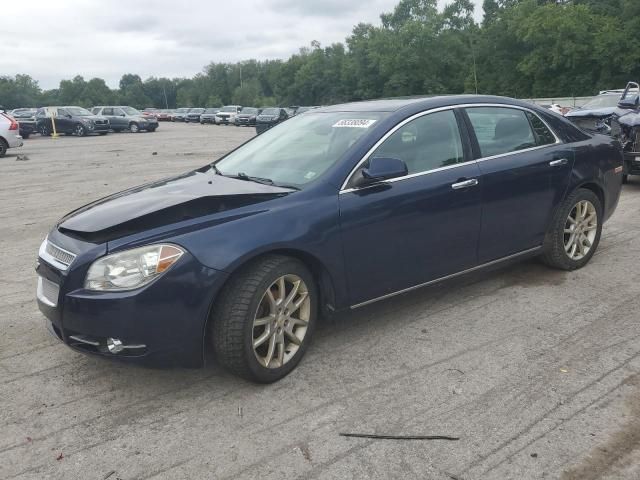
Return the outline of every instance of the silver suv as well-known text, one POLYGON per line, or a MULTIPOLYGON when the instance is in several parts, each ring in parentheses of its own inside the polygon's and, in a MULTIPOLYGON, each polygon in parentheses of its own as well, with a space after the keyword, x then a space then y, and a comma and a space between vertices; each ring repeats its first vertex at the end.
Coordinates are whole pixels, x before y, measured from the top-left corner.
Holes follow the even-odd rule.
POLYGON ((9 148, 21 147, 23 144, 23 139, 19 132, 19 126, 18 122, 2 110, 0 110, 0 157, 4 157, 6 154, 9 148))
POLYGON ((151 117, 146 117, 139 111, 134 108, 127 106, 98 106, 92 108, 92 114, 99 115, 108 118, 111 125, 111 129, 115 132, 120 132, 127 129, 133 133, 137 133, 142 130, 153 132, 158 128, 158 123, 157 118, 151 117))

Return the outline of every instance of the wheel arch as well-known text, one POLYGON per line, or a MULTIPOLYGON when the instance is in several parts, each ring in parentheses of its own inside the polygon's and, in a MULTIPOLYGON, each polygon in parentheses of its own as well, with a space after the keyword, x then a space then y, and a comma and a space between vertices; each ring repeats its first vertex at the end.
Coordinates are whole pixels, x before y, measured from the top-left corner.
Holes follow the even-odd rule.
POLYGON ((275 248, 270 250, 257 252, 237 263, 231 271, 227 272, 228 275, 224 282, 216 292, 211 299, 206 318, 204 323, 202 337, 202 353, 203 363, 206 363, 207 352, 211 344, 209 336, 211 330, 210 326, 212 309, 215 301, 227 285, 235 273, 250 264, 257 261, 262 258, 271 255, 279 255, 297 259, 307 267, 316 282, 320 297, 318 304, 320 309, 319 314, 324 315, 331 314, 335 309, 335 285, 333 279, 329 270, 319 258, 303 250, 292 248, 275 248))
POLYGON ((575 187, 569 194, 576 190, 581 188, 589 190, 593 192, 599 199, 601 203, 602 211, 606 213, 606 207, 605 202, 606 202, 604 190, 598 183, 591 181, 580 184, 575 187))

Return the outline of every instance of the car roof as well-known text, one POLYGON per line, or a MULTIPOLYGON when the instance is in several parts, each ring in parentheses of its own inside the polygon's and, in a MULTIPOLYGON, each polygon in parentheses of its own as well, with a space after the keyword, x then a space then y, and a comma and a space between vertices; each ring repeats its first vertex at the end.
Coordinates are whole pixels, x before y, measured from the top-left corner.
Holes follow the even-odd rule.
POLYGON ((428 109, 472 103, 500 103, 531 108, 533 104, 507 97, 480 95, 448 95, 446 96, 415 97, 405 98, 395 98, 365 101, 341 104, 314 109, 314 112, 395 112, 407 108, 418 110, 428 109))

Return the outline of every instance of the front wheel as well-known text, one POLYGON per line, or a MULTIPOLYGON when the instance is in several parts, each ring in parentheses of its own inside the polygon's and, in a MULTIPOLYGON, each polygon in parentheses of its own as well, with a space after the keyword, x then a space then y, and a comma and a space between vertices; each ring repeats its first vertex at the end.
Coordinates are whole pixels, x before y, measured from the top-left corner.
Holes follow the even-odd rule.
POLYGON ((139 127, 137 123, 134 122, 129 125, 129 129, 131 133, 138 133, 139 131, 139 127))
POLYGON ((294 369, 306 351, 315 326, 318 301, 317 290, 313 277, 302 263, 293 258, 277 255, 269 255, 243 268, 232 277, 214 304, 211 320, 211 336, 215 352, 219 362, 232 372, 248 380, 263 383, 270 383, 281 379, 294 369))
POLYGON ((85 127, 81 124, 78 124, 75 128, 75 130, 74 131, 77 136, 82 137, 86 135, 86 131, 85 127))
POLYGON ((573 270, 581 268, 588 263, 595 253, 601 237, 603 213, 602 203, 595 193, 587 189, 577 189, 562 204, 546 237, 542 259, 549 266, 564 270, 573 270))
POLYGON ((45 125, 41 125, 39 128, 39 132, 41 135, 42 136, 49 136, 50 134, 49 128, 45 125))
POLYGON ((155 132, 157 127, 150 127, 152 128, 148 128, 147 131, 150 132, 155 132))

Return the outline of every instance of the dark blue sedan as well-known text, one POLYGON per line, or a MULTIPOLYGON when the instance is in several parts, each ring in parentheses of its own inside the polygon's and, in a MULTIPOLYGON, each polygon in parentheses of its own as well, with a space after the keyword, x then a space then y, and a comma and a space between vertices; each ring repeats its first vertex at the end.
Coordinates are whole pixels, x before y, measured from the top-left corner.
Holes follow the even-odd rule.
POLYGON ((611 138, 582 131, 558 115, 524 102, 498 97, 460 96, 423 99, 381 100, 321 108, 299 115, 255 138, 214 163, 182 175, 127 190, 82 207, 62 218, 44 241, 39 252, 37 298, 52 333, 76 351, 153 364, 196 366, 203 363, 205 349, 212 347, 221 364, 242 377, 261 382, 277 381, 296 367, 308 346, 320 313, 357 307, 505 261, 537 256, 552 267, 571 271, 585 265, 596 252, 603 224, 616 209, 621 189, 623 158, 619 144, 611 138))

